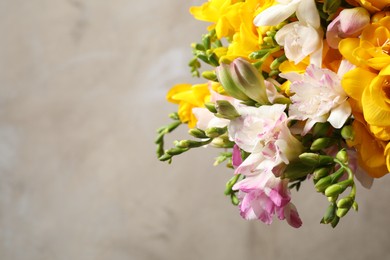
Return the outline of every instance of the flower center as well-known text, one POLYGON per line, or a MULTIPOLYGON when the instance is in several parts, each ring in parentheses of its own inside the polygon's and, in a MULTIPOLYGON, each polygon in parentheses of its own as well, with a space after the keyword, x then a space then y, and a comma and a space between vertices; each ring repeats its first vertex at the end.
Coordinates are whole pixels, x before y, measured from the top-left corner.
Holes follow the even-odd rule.
POLYGON ((388 77, 386 77, 383 82, 382 85, 382 90, 384 93, 386 98, 386 102, 389 103, 390 103, 390 78, 388 77))

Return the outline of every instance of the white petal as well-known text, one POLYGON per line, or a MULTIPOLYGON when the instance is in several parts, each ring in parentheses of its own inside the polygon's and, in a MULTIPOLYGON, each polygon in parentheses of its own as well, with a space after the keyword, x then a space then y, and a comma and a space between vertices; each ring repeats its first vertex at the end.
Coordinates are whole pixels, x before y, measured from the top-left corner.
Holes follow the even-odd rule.
POLYGON ((298 6, 297 11, 296 9, 296 14, 299 21, 302 22, 309 24, 315 28, 320 28, 320 18, 314 0, 302 0, 298 6))
POLYGON ((344 74, 351 70, 355 68, 356 66, 351 63, 347 60, 343 59, 340 64, 337 74, 340 78, 342 78, 344 74))
POLYGON ((351 114, 351 108, 348 102, 346 101, 344 102, 338 106, 336 108, 332 109, 329 117, 327 121, 334 127, 338 129, 341 128, 351 114))
POLYGON ((280 4, 272 6, 268 8, 255 17, 254 22, 255 26, 275 26, 282 22, 292 15, 296 10, 297 6, 297 4, 294 0, 294 2, 286 5, 280 5, 280 4))

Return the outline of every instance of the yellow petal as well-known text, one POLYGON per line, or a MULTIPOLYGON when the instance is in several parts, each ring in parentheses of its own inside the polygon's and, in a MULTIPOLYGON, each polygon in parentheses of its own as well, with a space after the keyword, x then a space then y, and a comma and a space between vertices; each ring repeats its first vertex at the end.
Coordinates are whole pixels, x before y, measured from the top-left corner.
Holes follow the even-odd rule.
POLYGON ((169 102, 177 104, 181 103, 179 99, 176 99, 173 97, 179 93, 190 90, 192 85, 190 84, 176 84, 178 85, 174 85, 169 91, 166 96, 166 98, 169 102))
POLYGON ((383 89, 384 85, 389 84, 389 77, 385 76, 378 76, 374 78, 369 87, 365 89, 362 95, 362 99, 364 116, 367 122, 372 125, 379 126, 390 126, 390 107, 389 102, 390 102, 389 98, 386 94, 383 89))
POLYGON ((359 48, 360 40, 361 39, 353 38, 348 38, 341 40, 339 44, 339 50, 342 55, 349 61, 353 64, 357 66, 360 64, 360 63, 353 54, 353 50, 355 50, 358 46, 359 48))
POLYGON ((377 75, 367 70, 366 70, 359 67, 345 73, 341 81, 342 87, 349 97, 356 101, 357 104, 360 111, 362 111, 362 94, 364 90, 371 82, 376 76, 377 75))

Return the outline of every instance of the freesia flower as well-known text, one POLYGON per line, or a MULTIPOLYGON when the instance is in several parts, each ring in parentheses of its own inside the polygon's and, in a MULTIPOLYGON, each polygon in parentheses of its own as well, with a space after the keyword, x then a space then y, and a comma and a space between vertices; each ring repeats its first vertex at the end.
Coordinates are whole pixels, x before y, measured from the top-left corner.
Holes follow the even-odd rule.
POLYGON ((277 4, 268 8, 256 16, 253 23, 258 26, 263 26, 267 25, 271 26, 275 26, 279 24, 295 13, 298 19, 298 22, 293 22, 282 27, 275 36, 275 39, 279 45, 284 47, 286 56, 288 59, 293 61, 297 64, 305 58, 306 56, 311 55, 311 63, 321 67, 322 51, 322 37, 323 33, 320 27, 320 18, 314 0, 279 0, 279 4, 277 4))
POLYGON ((326 39, 330 47, 337 49, 338 45, 342 38, 353 37, 358 36, 363 29, 370 23, 370 16, 366 9, 360 7, 356 7, 358 8, 345 9, 328 25, 326 35, 326 39))
POLYGON ((389 5, 389 1, 387 0, 346 0, 351 4, 356 5, 360 5, 366 9, 371 12, 377 12, 382 10, 387 6, 389 5))
POLYGON ((301 153, 303 148, 301 143, 292 135, 288 127, 289 118, 284 112, 286 105, 281 105, 275 104, 271 106, 262 106, 258 108, 252 107, 239 107, 237 108, 241 116, 236 119, 231 121, 228 127, 229 135, 230 139, 234 141, 240 148, 247 152, 251 153, 241 165, 237 168, 235 172, 249 176, 259 174, 265 171, 271 171, 277 166, 283 163, 287 164, 301 153))
POLYGON ((275 176, 272 172, 267 171, 258 175, 246 178, 233 186, 233 190, 239 190, 239 196, 240 202, 239 207, 242 217, 248 220, 258 219, 267 224, 271 224, 275 213, 280 220, 286 219, 289 224, 294 227, 297 228, 301 226, 302 222, 294 205, 289 201, 291 200, 288 188, 288 179, 283 180, 275 176))
POLYGON ((350 115, 351 113, 351 108, 347 100, 347 96, 342 87, 339 76, 335 73, 327 69, 321 69, 313 65, 309 65, 304 75, 293 73, 281 74, 281 76, 291 81, 290 91, 296 94, 291 97, 292 105, 291 103, 289 110, 289 115, 301 120, 307 120, 302 133, 304 135, 318 122, 324 122, 328 121, 334 128, 341 128, 350 115))
MULTIPOLYGON (((227 126, 229 122, 229 120, 222 118, 217 117, 211 112, 206 108, 202 107, 193 107, 192 111, 197 121, 196 127, 200 129, 205 130, 208 128, 215 127, 219 127, 221 128, 227 126)), ((234 104, 238 102, 238 101, 233 98, 228 96, 222 95, 211 89, 210 92, 211 93, 210 98, 210 102, 214 103, 218 100, 225 100, 229 101, 234 104)))
POLYGON ((178 112, 181 122, 187 123, 189 128, 193 128, 196 124, 196 120, 195 116, 192 112, 192 109, 196 107, 204 107, 204 103, 209 100, 210 95, 208 83, 203 84, 198 84, 194 85, 188 84, 178 84, 171 88, 165 97, 168 101, 179 105, 178 112))
POLYGON ((322 32, 316 29, 310 25, 302 22, 294 22, 284 26, 276 33, 275 38, 278 44, 284 47, 285 52, 287 59, 294 61, 296 65, 303 60, 307 56, 311 55, 311 63, 321 66, 322 40, 322 32))
POLYGON ((320 28, 320 18, 314 0, 278 0, 279 4, 277 4, 268 8, 256 16, 254 20, 254 24, 258 26, 264 26, 266 25, 271 26, 275 26, 282 22, 288 18, 295 13, 299 21, 304 22, 315 28, 320 28))

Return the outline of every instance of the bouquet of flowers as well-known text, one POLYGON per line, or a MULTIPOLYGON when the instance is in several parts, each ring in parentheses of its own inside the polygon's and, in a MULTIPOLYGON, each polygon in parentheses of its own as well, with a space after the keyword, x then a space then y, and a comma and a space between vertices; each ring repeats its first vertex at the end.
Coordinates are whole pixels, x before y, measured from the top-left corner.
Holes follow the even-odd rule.
POLYGON ((356 192, 356 180, 362 183, 363 187, 370 188, 374 178, 380 178, 390 171, 390 24, 390 0, 210 0, 199 6, 190 7, 190 12, 195 18, 210 23, 199 43, 192 44, 193 59, 189 63, 192 75, 203 79, 200 84, 177 84, 167 94, 167 100, 178 105, 178 111, 170 115, 171 123, 159 129, 156 141, 158 160, 171 162, 173 157, 194 148, 203 147, 221 148, 220 154, 215 161, 215 165, 223 163, 230 169, 232 176, 226 185, 225 193, 238 208, 242 217, 246 219, 258 219, 267 224, 272 223, 274 216, 297 228, 303 224, 291 197, 291 189, 299 190, 302 181, 310 181, 318 192, 327 197, 329 203, 321 222, 335 227, 351 208, 357 211, 356 192), (182 124, 186 124, 192 137, 187 140, 176 141, 169 149, 164 149, 164 136, 182 124))

